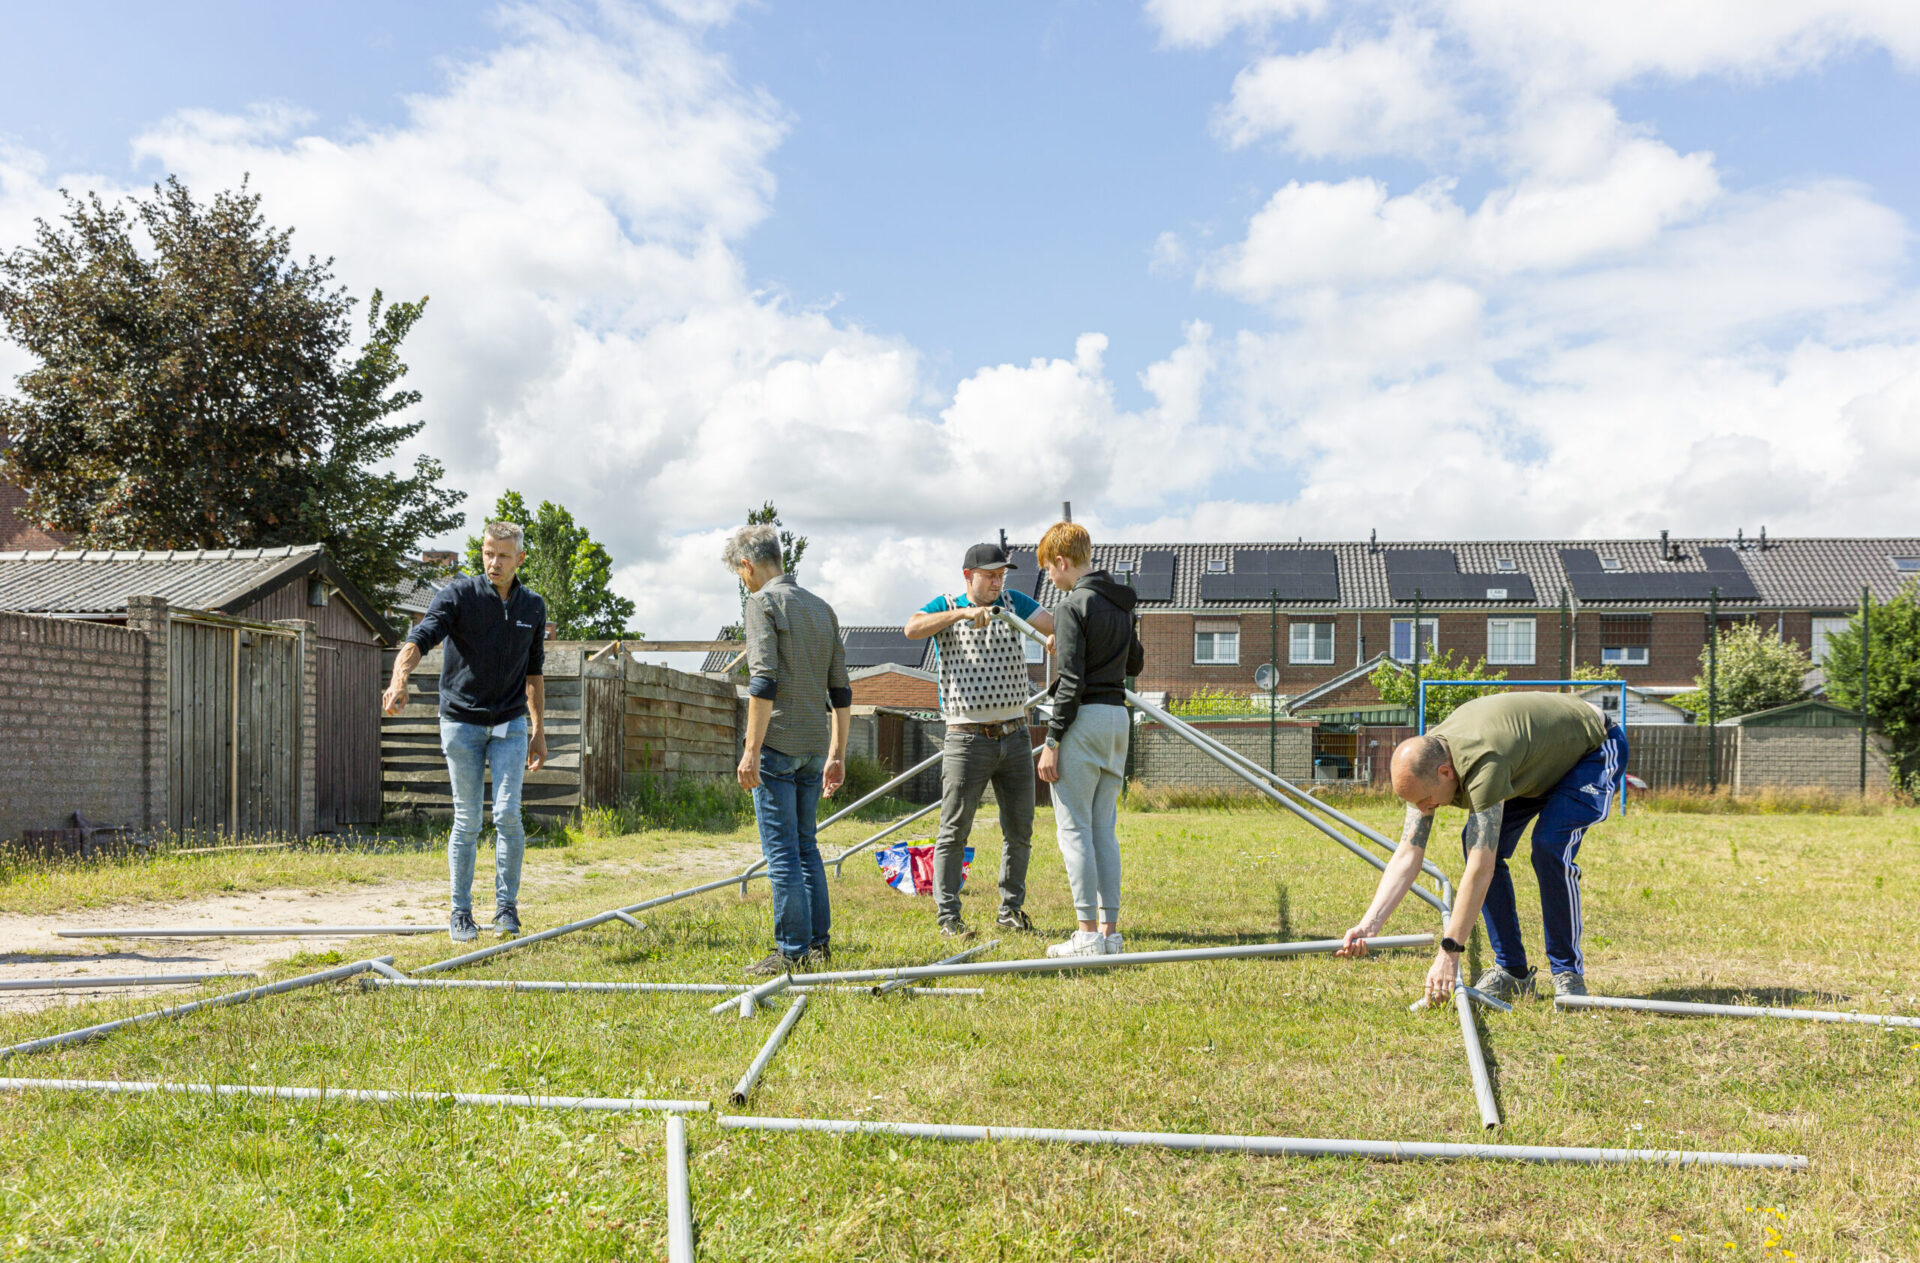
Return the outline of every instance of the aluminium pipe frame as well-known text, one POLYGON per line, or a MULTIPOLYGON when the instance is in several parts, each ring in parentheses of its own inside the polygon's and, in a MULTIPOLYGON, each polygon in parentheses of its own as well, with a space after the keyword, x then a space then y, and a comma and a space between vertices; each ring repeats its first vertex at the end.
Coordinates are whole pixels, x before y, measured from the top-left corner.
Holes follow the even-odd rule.
MULTIPOLYGON (((861 852, 909 824, 939 809, 942 803, 935 801, 916 810, 849 848, 833 859, 825 862, 834 869, 836 877, 842 876, 842 864, 849 858, 861 852)), ((1037 759, 1044 749, 1044 745, 1031 748, 1031 757, 1037 759)))
MULTIPOLYGON (((859 799, 835 812, 826 819, 816 823, 816 831, 821 831, 881 797, 887 792, 937 764, 944 756, 943 752, 936 753, 895 776, 859 799)), ((739 876, 742 897, 746 892, 745 882, 765 869, 767 861, 763 858, 749 865, 739 876)), ((1030 708, 1047 695, 1044 690, 1028 698, 1022 709, 1030 708)), ((926 813, 918 812, 892 827, 898 828, 926 813)), ((833 863, 838 874, 839 862, 855 852, 850 850, 833 863)))
MULTIPOLYGON (((1213 758, 1258 791, 1376 869, 1383 871, 1387 864, 1313 814, 1324 813, 1393 853, 1397 846, 1369 828, 1307 795, 1289 782, 1248 760, 1129 689, 1124 694, 1131 705, 1213 758), (1276 789, 1276 785, 1299 797, 1300 803, 1276 789), (1302 801, 1313 808, 1312 813, 1302 806, 1302 801)), ((1423 869, 1442 883, 1443 894, 1437 895, 1415 884, 1410 891, 1444 915, 1451 905, 1450 888, 1439 868, 1423 861, 1423 869)), ((1028 638, 1045 641, 1037 630, 1013 613, 1000 608, 995 614, 1028 638)))
POLYGON ((714 1005, 709 1011, 711 1016, 720 1016, 730 1009, 736 1009, 742 1018, 751 1017, 761 1003, 793 985, 795 977, 790 971, 743 991, 736 989, 734 994, 714 1005))
POLYGON ((217 980, 259 977, 257 971, 87 977, 9 979, 0 981, 0 991, 18 991, 76 989, 86 990, 104 988, 197 984, 217 980))
POLYGON ((1764 1018, 1889 1027, 1920 1028, 1920 1018, 1832 1011, 1666 1001, 1598 996, 1555 996, 1555 1007, 1562 1009, 1619 1009, 1680 1016, 1764 1018))
MULTIPOLYGON (((936 965, 955 964, 969 960, 998 946, 1001 941, 996 939, 931 963, 936 965)), ((877 997, 883 996, 893 991, 909 986, 909 980, 895 980, 871 987, 871 994, 877 997)))
MULTIPOLYGON (((1483 1005, 1504 1013, 1512 1013, 1513 1006, 1471 986, 1462 984, 1458 988, 1471 999, 1483 1005)), ((1423 996, 1408 1006, 1409 1013, 1421 1012, 1430 1008, 1431 1004, 1427 997, 1423 996)))
POLYGON ((1484 1129, 1492 1129, 1501 1126, 1501 1116, 1486 1064, 1485 1055, 1457 958, 1455 964, 1455 986, 1453 999, 1459 1021, 1476 1099, 1484 1129))
POLYGON ((675 1113, 667 1118, 665 1152, 667 1168, 668 1232, 669 1263, 693 1263, 695 1257, 690 1197, 685 1121, 682 1115, 675 1113))
MULTIPOLYGON (((177 1018, 205 1009, 241 1003, 267 996, 355 976, 371 970, 374 961, 364 960, 358 962, 265 985, 136 1015, 14 1045, 0 1050, 0 1060, 19 1055, 100 1038, 126 1027, 165 1018, 177 1018)), ((382 957, 381 963, 391 964, 392 957, 382 957)))
POLYGON ((337 937, 433 934, 444 932, 447 927, 435 925, 392 925, 382 926, 217 927, 94 928, 56 931, 56 936, 64 938, 138 938, 142 939, 224 937, 337 937))
POLYGON ((332 1088, 309 1088, 281 1086, 131 1081, 0 1078, 0 1091, 53 1091, 117 1095, 174 1094, 221 1097, 242 1097, 305 1101, 383 1104, 412 1103, 451 1103, 459 1105, 606 1112, 669 1111, 674 1113, 706 1111, 710 1106, 706 1101, 627 1098, 570 1097, 332 1088))
MULTIPOLYGON (((389 978, 361 978, 362 989, 400 988, 423 989, 474 989, 536 994, 543 993, 582 994, 659 993, 724 994, 737 997, 740 989, 734 983, 628 983, 504 980, 470 980, 389 978)), ((984 995, 984 988, 930 988, 908 987, 908 994, 950 997, 984 995)), ((810 995, 815 992, 855 992, 872 994, 873 988, 853 985, 834 985, 819 987, 792 987, 791 992, 810 995)))
POLYGON ((733 1104, 743 1104, 759 1080, 776 1052, 807 1007, 808 998, 804 995, 798 997, 779 1022, 732 1091, 730 1099, 733 1104))
POLYGON ((722 1128, 777 1132, 808 1132, 882 1135, 955 1141, 1021 1141, 1128 1146, 1286 1157, 1344 1156, 1384 1160, 1502 1160, 1535 1163, 1598 1165, 1649 1164, 1687 1166, 1715 1166, 1806 1171, 1809 1160, 1800 1155, 1699 1151, 1677 1151, 1352 1140, 930 1124, 872 1121, 719 1116, 716 1120, 722 1128))

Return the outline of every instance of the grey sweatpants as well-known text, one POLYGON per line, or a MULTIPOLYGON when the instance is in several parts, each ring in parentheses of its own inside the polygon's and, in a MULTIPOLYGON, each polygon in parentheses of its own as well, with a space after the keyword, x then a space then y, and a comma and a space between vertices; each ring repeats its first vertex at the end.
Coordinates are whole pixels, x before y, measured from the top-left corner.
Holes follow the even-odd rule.
POLYGON ((949 730, 943 744, 941 822, 934 850, 934 879, 937 916, 943 920, 960 917, 964 854, 977 810, 989 782, 995 789, 1003 842, 999 876, 1000 912, 1019 910, 1024 902, 1035 806, 1035 779, 1032 748, 1025 726, 999 739, 949 730))
POLYGON ((1117 923, 1120 903, 1121 867, 1116 828, 1118 799, 1122 788, 1130 734, 1130 714, 1125 706, 1098 704, 1081 706, 1060 745, 1058 755, 1059 777, 1053 788, 1058 844, 1064 859, 1078 920, 1117 923))

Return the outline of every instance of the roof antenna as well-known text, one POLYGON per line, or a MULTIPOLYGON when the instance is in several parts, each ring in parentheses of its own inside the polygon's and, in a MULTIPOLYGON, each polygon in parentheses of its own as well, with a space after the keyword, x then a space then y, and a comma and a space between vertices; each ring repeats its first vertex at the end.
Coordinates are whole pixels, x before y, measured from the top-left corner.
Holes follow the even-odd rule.
POLYGON ((1663 561, 1669 561, 1673 560, 1669 538, 1669 532, 1664 529, 1660 533, 1660 553, 1663 561))
POLYGON ((1000 548, 1004 554, 1007 550, 1007 535, 1004 528, 999 528, 998 535, 1000 548))
POLYGON ((1062 500, 1062 521, 1072 523, 1071 501, 1062 500))
POLYGON ((1759 550, 1763 552, 1767 549, 1766 534, 1766 527, 1762 525, 1759 531, 1759 550))
POLYGON ((1377 541, 1377 528, 1370 529, 1369 551, 1370 555, 1378 552, 1377 541))
POLYGON ((1741 527, 1736 529, 1736 550, 1740 551, 1744 551, 1746 546, 1744 539, 1744 528, 1741 527))

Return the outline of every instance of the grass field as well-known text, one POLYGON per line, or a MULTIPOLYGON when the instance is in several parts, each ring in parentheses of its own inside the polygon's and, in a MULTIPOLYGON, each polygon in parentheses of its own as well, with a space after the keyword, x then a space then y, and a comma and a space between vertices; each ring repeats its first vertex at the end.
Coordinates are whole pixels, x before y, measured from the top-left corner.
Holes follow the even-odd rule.
MULTIPOLYGON (((1301 1136, 1790 1152, 1811 1158, 1806 1174, 1215 1157, 1145 1151, 722 1132, 707 1116, 689 1117, 693 1197, 702 1257, 720 1259, 1906 1259, 1920 1256, 1920 1031, 1554 1012, 1541 1002, 1483 1020, 1505 1127, 1481 1131, 1453 1013, 1408 1014, 1430 957, 1408 951, 1351 963, 1316 957, 988 979, 981 1000, 817 995, 743 1112, 778 1115, 1301 1136)), ((664 1256, 663 1125, 658 1117, 143 1098, 0 1096, 0 1258, 640 1259, 664 1256)), ((1920 811, 1857 816, 1640 813, 1593 830, 1583 852, 1590 981, 1597 992, 1919 1013, 1920 811)), ((720 1103, 776 1020, 710 1019, 701 996, 554 996, 362 990, 347 984, 273 998, 0 1064, 0 1074, 701 1098, 720 1103)), ((1304 827, 1266 811, 1159 810, 1122 815, 1130 950, 1337 936, 1362 911, 1374 874, 1304 827)), ((708 895, 649 913, 647 931, 600 927, 457 972, 471 978, 731 981, 769 942, 766 891, 708 895)), ((197 875, 126 866, 14 879, 0 899, 37 910, 212 888, 381 880, 441 872, 437 855, 240 854, 208 857, 197 875)), ((956 949, 934 934, 930 906, 884 888, 864 856, 835 887, 835 968, 928 961, 956 949)), ((683 848, 746 842, 744 834, 595 838, 529 853, 528 866, 573 865, 625 875, 569 887, 568 902, 523 908, 530 931, 674 888, 630 874, 683 848)), ((1065 879, 1042 811, 1028 906, 1055 938, 1070 925, 1065 879)), ((8 1044, 152 1006, 124 999, 0 1020, 8 1044)), ((975 924, 990 924, 999 840, 983 819, 967 907, 975 924)), ((392 953, 406 969, 452 953, 444 940, 367 940, 353 956, 392 953)), ((1038 955, 1048 938, 1011 937, 998 956, 1038 955)), ((1411 900, 1389 932, 1433 928, 1411 900)))

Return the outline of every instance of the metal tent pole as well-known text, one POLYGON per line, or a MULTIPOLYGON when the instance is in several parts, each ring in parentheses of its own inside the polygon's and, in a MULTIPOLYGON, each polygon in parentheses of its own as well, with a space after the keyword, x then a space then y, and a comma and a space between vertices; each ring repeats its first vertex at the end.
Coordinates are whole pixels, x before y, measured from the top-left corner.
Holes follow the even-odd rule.
POLYGON ((570 1097, 331 1088, 106 1080, 75 1080, 0 1078, 0 1091, 44 1091, 85 1092, 113 1095, 171 1094, 377 1104, 448 1102, 461 1105, 603 1112, 666 1111, 697 1112, 709 1109, 707 1101, 627 1098, 570 1097))
MULTIPOLYGON (((992 949, 999 945, 1000 940, 994 940, 931 963, 940 965, 961 963, 992 949)), ((876 986, 871 989, 872 994, 877 997, 908 986, 908 980, 897 980, 876 986)))
MULTIPOLYGON (((836 877, 841 875, 841 867, 844 861, 911 823, 939 809, 941 804, 937 801, 920 808, 849 848, 833 859, 825 861, 826 865, 834 869, 836 877)), ((1034 747, 1031 752, 1032 757, 1037 758, 1043 749, 1043 745, 1034 747)))
POLYGON ((432 934, 446 932, 445 925, 415 925, 366 926, 221 927, 217 928, 187 927, 97 928, 55 931, 61 938, 190 938, 213 937, 329 937, 432 934))
MULTIPOLYGON (((876 983, 902 979, 914 980, 1003 974, 1054 972, 1079 969, 1105 969, 1129 966, 1322 954, 1330 954, 1343 946, 1343 940, 1317 940, 1288 943, 1253 944, 1229 947, 1124 953, 1117 955, 965 962, 951 965, 908 966, 794 975, 795 985, 815 985, 831 983, 876 983)), ((1378 937, 1367 941, 1370 950, 1431 946, 1433 934, 1378 937)))
POLYGON ((744 1103, 789 1032, 806 1009, 809 999, 803 995, 798 997, 784 1015, 733 1090, 730 1099, 736 1105, 744 1103))
POLYGON ((695 1257, 690 1199, 685 1120, 677 1112, 667 1119, 666 1137, 667 1191, 669 1227, 668 1237, 669 1263, 692 1263, 695 1257))
POLYGON ((59 990, 86 990, 107 988, 195 984, 218 980, 259 977, 258 972, 217 972, 203 973, 59 978, 33 978, 0 980, 0 991, 59 990))
MULTIPOLYGON (((177 1018, 205 1009, 226 1006, 354 976, 367 971, 371 967, 372 961, 361 961, 278 982, 145 1013, 68 1032, 25 1042, 0 1050, 0 1060, 17 1055, 100 1038, 126 1027, 165 1018, 177 1018)), ((393 957, 382 957, 382 963, 391 963, 393 957)))
MULTIPOLYGON (((1456 988, 1471 999, 1483 1005, 1505 1013, 1512 1013, 1513 1006, 1469 985, 1460 984, 1456 988)), ((1408 1012, 1422 1012, 1431 1007, 1431 1002, 1423 996, 1408 1006, 1408 1012)))
POLYGON ((785 973, 744 991, 738 991, 709 1009, 710 1015, 718 1016, 730 1009, 737 1009, 742 1017, 750 1016, 762 1002, 793 985, 796 979, 793 973, 785 973))
MULTIPOLYGON (((558 981, 411 979, 403 978, 362 978, 362 986, 367 989, 395 988, 408 989, 464 989, 502 991, 519 993, 602 994, 665 993, 670 994, 726 994, 737 998, 741 992, 737 984, 717 983, 623 983, 558 981)), ((908 994, 956 997, 984 995, 982 988, 936 988, 910 987, 908 994)), ((815 987, 792 987, 791 991, 798 994, 810 994, 817 991, 834 991, 871 994, 873 988, 847 984, 815 987)))
POLYGON ((1727 1005, 1597 996, 1556 996, 1555 1003, 1558 1008, 1631 1010, 1673 1015, 1716 1017, 1766 1018, 1887 1027, 1920 1028, 1920 1018, 1774 1007, 1727 1005))
POLYGON ((1490 1129, 1500 1126, 1501 1117, 1486 1065, 1483 1048, 1475 1024, 1472 1009, 1457 962, 1455 967, 1456 981, 1454 1000, 1465 1046, 1467 1059, 1483 1127, 1490 1129))
POLYGON ((1295 1157, 1341 1156, 1388 1160, 1492 1160, 1593 1165, 1648 1164, 1687 1166, 1720 1166, 1805 1171, 1809 1163, 1805 1156, 1727 1152, 1643 1150, 1325 1139, 905 1123, 899 1122, 720 1116, 715 1119, 722 1128, 764 1131, 884 1135, 956 1141, 1023 1141, 1164 1148, 1173 1150, 1295 1157))

